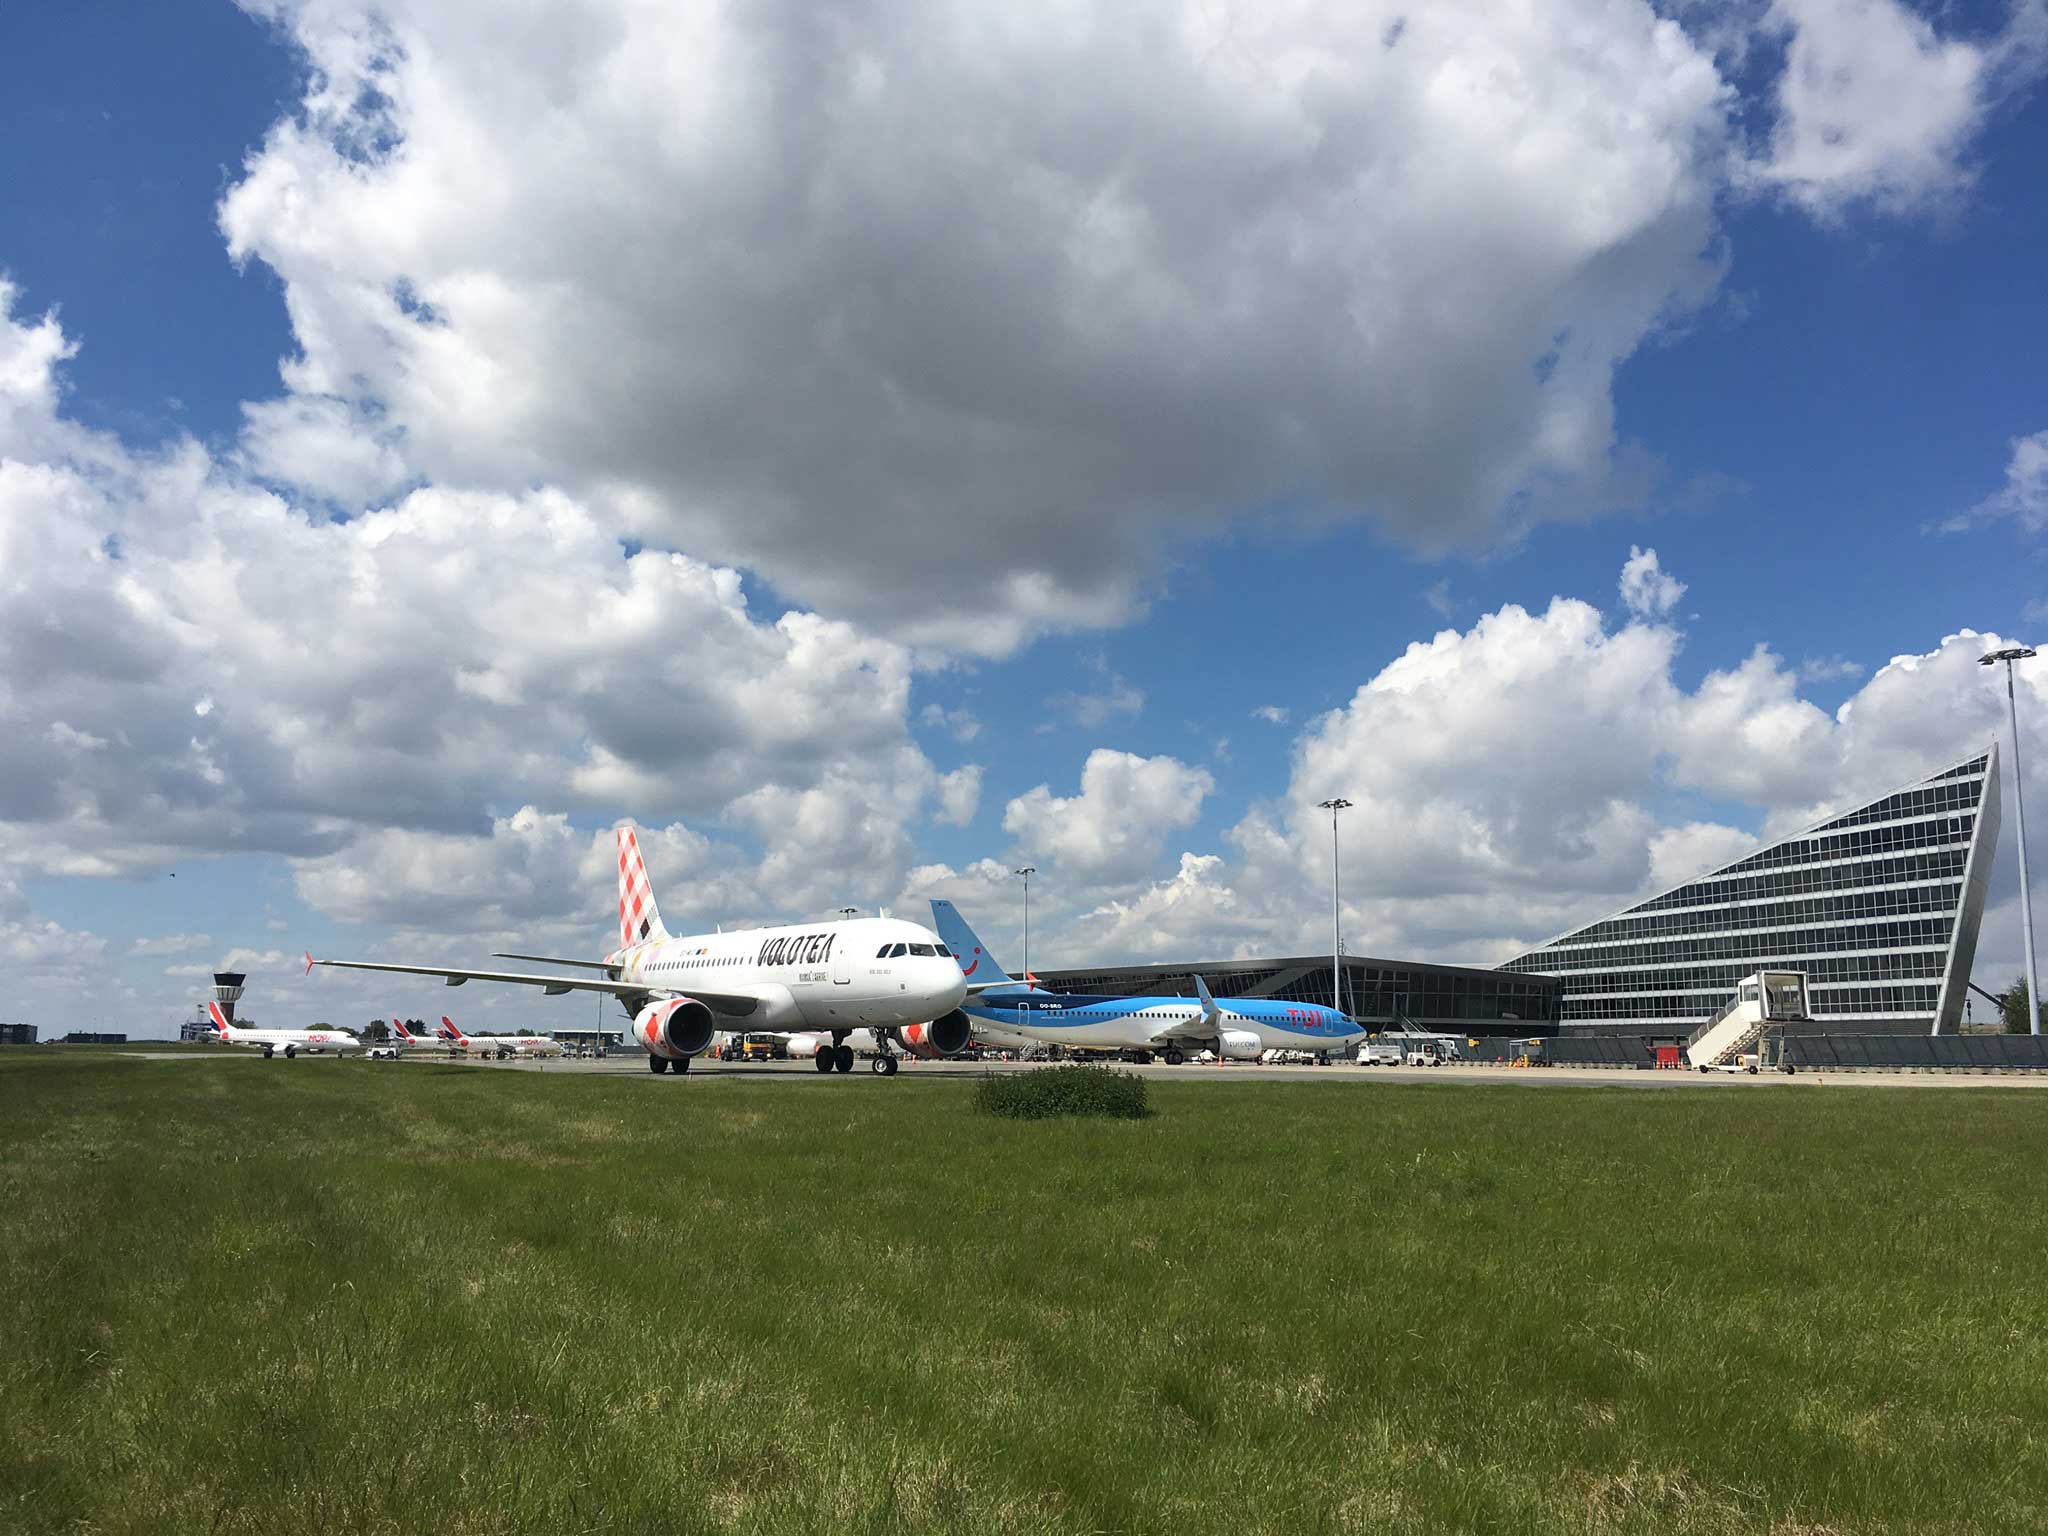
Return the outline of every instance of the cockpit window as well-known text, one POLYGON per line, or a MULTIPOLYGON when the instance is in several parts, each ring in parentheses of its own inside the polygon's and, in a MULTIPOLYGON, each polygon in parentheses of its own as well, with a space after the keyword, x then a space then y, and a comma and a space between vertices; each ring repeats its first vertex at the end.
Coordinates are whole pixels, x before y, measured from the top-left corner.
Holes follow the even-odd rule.
POLYGON ((906 954, 907 946, 903 943, 896 943, 889 946, 888 955, 891 959, 902 957, 906 954))
POLYGON ((953 958, 951 951, 943 943, 934 946, 935 953, 938 957, 947 958, 953 958))
POLYGON ((935 954, 935 946, 928 944, 912 943, 908 946, 909 952, 912 956, 922 956, 929 957, 935 954))
POLYGON ((877 959, 884 959, 890 957, 891 946, 885 944, 878 952, 877 959))

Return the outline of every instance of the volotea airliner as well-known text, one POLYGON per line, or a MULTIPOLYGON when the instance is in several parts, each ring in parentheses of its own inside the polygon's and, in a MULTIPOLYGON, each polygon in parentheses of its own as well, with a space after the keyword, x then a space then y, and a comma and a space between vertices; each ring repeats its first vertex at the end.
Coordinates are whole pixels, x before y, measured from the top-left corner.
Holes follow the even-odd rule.
POLYGON ((971 987, 949 952, 929 929, 898 919, 868 918, 674 937, 662 925, 634 828, 617 828, 619 947, 599 961, 503 952, 494 957, 567 967, 592 974, 563 975, 306 958, 313 965, 439 977, 452 987, 475 981, 540 987, 547 996, 579 991, 610 994, 618 999, 653 1072, 687 1071, 692 1059, 713 1049, 722 1029, 829 1035, 835 1070, 850 1073, 855 1059, 849 1037, 862 1028, 886 1032, 903 1044, 902 1032, 922 1024, 921 1043, 945 1055, 955 1055, 970 1043, 970 1022, 960 1007, 971 987))

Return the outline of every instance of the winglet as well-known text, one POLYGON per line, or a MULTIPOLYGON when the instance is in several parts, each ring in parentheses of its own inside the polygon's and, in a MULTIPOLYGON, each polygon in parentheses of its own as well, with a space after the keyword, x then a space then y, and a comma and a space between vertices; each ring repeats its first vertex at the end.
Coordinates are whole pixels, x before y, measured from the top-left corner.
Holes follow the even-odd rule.
POLYGON ((311 970, 316 963, 308 950, 304 955, 305 967, 305 973, 309 975, 311 970))
POLYGON ((1221 1016, 1221 1010, 1202 976, 1198 974, 1194 978, 1198 996, 1205 1021, 1214 1025, 1221 1016))

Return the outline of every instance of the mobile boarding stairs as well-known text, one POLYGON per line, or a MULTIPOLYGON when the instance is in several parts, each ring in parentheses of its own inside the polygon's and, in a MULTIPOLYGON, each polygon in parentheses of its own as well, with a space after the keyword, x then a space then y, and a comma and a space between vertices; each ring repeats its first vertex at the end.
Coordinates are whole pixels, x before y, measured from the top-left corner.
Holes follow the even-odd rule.
POLYGON ((1745 1052, 1756 1048, 1761 1065, 1762 1043, 1771 1028, 1809 1021, 1806 973, 1790 971, 1761 971, 1739 981, 1734 998, 1688 1038, 1685 1048, 1687 1065, 1704 1072, 1738 1059, 1745 1052))

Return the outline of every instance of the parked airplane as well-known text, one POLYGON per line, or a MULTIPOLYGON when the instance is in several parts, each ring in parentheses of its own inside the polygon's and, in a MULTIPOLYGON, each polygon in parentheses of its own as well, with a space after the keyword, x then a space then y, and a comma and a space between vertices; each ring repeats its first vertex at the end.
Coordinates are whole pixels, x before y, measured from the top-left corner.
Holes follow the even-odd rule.
POLYGON ((1155 1053, 1171 1066, 1185 1060, 1184 1050, 1208 1048, 1224 1059, 1256 1060, 1264 1050, 1278 1048, 1321 1054, 1348 1048, 1368 1032, 1339 1011, 1318 1005, 1267 999, 1235 998, 1220 1004, 1198 975, 1196 999, 1174 996, 1110 996, 1056 992, 1009 977, 950 901, 932 900, 936 928, 962 960, 962 969, 991 987, 964 1005, 978 1030, 982 1022, 1026 1036, 1077 1047, 1131 1051, 1143 1061, 1155 1053))
POLYGON ((615 996, 631 1020, 633 1037, 648 1053, 651 1071, 687 1070, 691 1059, 713 1048, 721 1029, 795 1033, 814 1030, 832 1036, 835 1070, 851 1072, 854 1054, 846 1039, 857 1029, 928 1024, 933 1048, 954 1055, 969 1042, 969 1019, 959 1006, 971 989, 950 954, 928 929, 900 920, 877 918, 672 937, 662 925, 633 827, 617 829, 620 947, 600 961, 501 952, 498 957, 572 967, 597 975, 561 975, 306 959, 309 972, 313 965, 441 977, 452 987, 474 980, 541 987, 547 996, 590 990, 615 996))
POLYGON ((533 1056, 561 1055, 563 1047, 552 1038, 535 1035, 487 1036, 470 1037, 464 1034, 447 1016, 443 1016, 438 1034, 451 1051, 482 1055, 495 1054, 498 1059, 533 1056))
POLYGON ((208 1003, 208 1013, 214 1027, 216 1040, 220 1043, 260 1048, 266 1060, 279 1053, 289 1059, 302 1054, 341 1053, 360 1049, 360 1040, 344 1031, 319 1029, 303 1031, 241 1028, 230 1023, 218 1001, 208 1003))
POLYGON ((394 1015, 390 1025, 399 1049, 403 1051, 439 1051, 445 1054, 452 1054, 454 1048, 436 1032, 432 1035, 414 1034, 403 1019, 394 1015))

